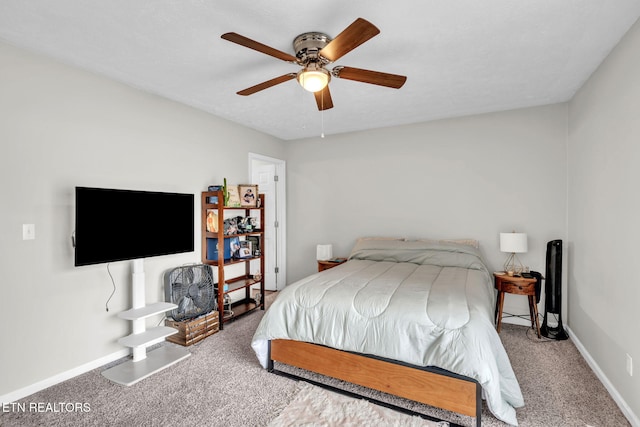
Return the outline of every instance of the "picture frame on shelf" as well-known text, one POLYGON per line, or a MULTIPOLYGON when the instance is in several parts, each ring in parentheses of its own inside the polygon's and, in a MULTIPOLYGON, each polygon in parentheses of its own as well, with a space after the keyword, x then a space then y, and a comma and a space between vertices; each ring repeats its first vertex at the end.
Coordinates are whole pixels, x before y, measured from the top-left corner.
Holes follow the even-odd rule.
POLYGON ((252 244, 252 242, 245 240, 241 241, 240 242, 240 247, 238 253, 238 258, 249 258, 253 257, 252 244))
POLYGON ((240 239, 237 237, 233 237, 229 239, 225 239, 225 240, 229 240, 229 244, 231 257, 233 259, 238 259, 239 257, 239 252, 241 247, 240 243, 240 239))
POLYGON ((260 236, 247 236, 245 239, 251 243, 252 253, 253 256, 260 256, 260 236))
POLYGON ((209 232, 214 232, 214 233, 218 231, 218 216, 215 210, 213 209, 207 209, 206 222, 206 231, 209 232))
POLYGON ((240 201, 241 207, 254 208, 258 206, 258 185, 250 184, 242 184, 238 186, 239 191, 240 201))
POLYGON ((227 187, 227 193, 228 195, 226 207, 241 207, 241 203, 238 186, 234 185, 230 185, 228 186, 227 187))
MULTIPOLYGON (((222 188, 225 188, 221 185, 210 185, 212 186, 208 186, 208 191, 211 192, 216 192, 224 189, 222 188)), ((213 204, 217 204, 220 202, 219 201, 217 196, 207 197, 207 203, 213 204)))

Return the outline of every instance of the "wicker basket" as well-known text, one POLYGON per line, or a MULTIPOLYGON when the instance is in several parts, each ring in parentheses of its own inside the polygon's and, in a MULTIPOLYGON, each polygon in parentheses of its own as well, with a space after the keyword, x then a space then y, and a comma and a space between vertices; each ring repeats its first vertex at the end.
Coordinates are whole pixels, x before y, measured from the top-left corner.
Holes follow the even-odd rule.
POLYGON ((165 340, 185 346, 190 346, 219 331, 219 319, 217 310, 209 313, 190 320, 180 321, 176 321, 168 319, 165 320, 165 325, 177 329, 178 333, 167 337, 165 340))

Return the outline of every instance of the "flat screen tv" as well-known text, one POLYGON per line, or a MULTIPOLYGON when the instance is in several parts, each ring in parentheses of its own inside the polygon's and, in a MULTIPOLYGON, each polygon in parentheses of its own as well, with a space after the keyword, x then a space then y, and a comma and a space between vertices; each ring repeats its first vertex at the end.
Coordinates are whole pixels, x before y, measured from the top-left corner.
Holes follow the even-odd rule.
POLYGON ((194 251, 194 194, 126 190, 84 187, 75 187, 75 266, 79 266, 143 258, 194 251))

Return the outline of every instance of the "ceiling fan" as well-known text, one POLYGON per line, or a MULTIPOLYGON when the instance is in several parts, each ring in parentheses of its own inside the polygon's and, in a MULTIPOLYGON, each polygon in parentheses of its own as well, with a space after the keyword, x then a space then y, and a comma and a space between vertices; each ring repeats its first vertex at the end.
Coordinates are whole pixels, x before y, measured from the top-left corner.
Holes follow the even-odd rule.
POLYGON ((296 73, 290 73, 271 79, 237 92, 238 95, 247 96, 279 84, 296 78, 302 87, 309 91, 314 93, 318 109, 323 110, 334 108, 328 84, 332 76, 340 78, 399 89, 407 81, 405 76, 344 66, 334 66, 331 70, 327 69, 327 65, 334 62, 373 37, 380 33, 379 29, 365 19, 358 18, 338 35, 333 39, 324 33, 316 32, 307 32, 296 37, 293 42, 295 56, 281 51, 233 32, 223 34, 221 38, 282 60, 303 67, 296 73))

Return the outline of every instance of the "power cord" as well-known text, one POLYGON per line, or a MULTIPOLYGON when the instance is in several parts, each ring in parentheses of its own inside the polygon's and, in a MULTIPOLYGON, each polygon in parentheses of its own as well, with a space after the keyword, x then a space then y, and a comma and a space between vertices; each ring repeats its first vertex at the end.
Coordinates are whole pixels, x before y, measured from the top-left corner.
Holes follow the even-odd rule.
MULTIPOLYGON (((533 328, 529 327, 528 327, 525 333, 525 334, 528 339, 529 340, 533 342, 543 344, 541 343, 557 342, 557 340, 553 338, 542 336, 538 339, 537 333, 533 328)), ((542 316, 539 312, 538 315, 538 319, 540 325, 543 318, 543 314, 542 316)), ((556 322, 557 320, 557 316, 553 316, 556 318, 556 322)))
POLYGON ((114 279, 109 269, 110 263, 107 263, 107 271, 111 279, 112 284, 113 288, 111 295, 110 295, 105 304, 106 313, 107 312, 109 312, 108 304, 112 298, 116 290, 116 287, 114 279))
POLYGON ((526 331, 525 334, 528 340, 538 344, 546 343, 551 342, 556 342, 557 340, 543 336, 540 337, 542 338, 538 338, 537 333, 533 328, 529 327, 526 331))

